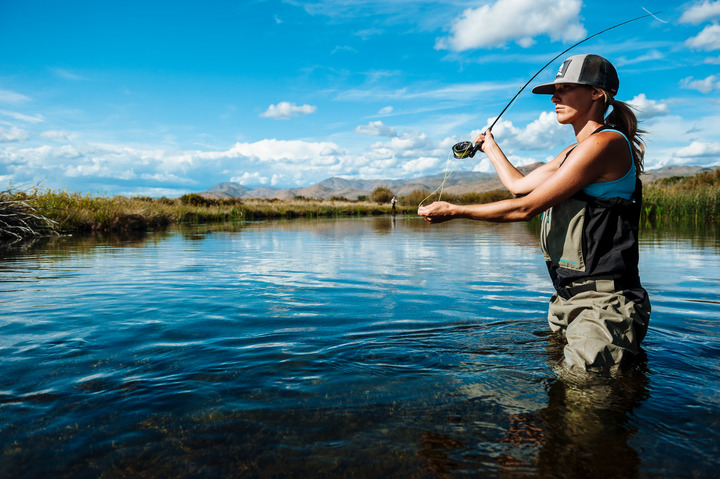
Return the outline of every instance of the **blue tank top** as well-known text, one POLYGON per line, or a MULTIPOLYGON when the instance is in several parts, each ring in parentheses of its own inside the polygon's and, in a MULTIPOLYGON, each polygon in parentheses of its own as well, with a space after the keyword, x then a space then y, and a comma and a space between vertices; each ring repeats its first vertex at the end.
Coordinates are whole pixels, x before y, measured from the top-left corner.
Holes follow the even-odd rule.
POLYGON ((605 182, 598 182, 592 183, 584 187, 582 191, 588 195, 598 198, 608 199, 617 197, 629 200, 634 192, 636 183, 635 164, 632 152, 632 148, 629 140, 623 133, 617 130, 609 128, 606 128, 599 131, 614 131, 619 133, 626 139, 631 156, 631 165, 627 173, 619 179, 605 182))

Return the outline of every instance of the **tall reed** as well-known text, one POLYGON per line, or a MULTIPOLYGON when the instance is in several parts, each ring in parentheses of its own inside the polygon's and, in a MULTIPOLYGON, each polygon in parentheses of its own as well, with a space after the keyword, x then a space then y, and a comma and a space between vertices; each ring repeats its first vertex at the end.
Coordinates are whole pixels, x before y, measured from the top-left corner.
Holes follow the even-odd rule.
POLYGON ((695 224, 717 224, 720 219, 720 168, 711 171, 702 172, 692 177, 675 177, 658 180, 645 186, 643 193, 643 206, 642 213, 645 223, 669 225, 673 223, 680 222, 695 224))

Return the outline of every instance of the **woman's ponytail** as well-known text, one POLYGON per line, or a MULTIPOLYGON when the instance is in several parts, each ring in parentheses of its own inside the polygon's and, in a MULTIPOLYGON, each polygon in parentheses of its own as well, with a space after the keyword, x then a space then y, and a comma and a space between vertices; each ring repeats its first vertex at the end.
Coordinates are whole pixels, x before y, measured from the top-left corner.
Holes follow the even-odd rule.
POLYGON ((626 135, 631 142, 633 155, 636 169, 636 175, 639 176, 643 171, 643 161, 645 150, 645 144, 641 134, 647 133, 638 127, 638 121, 632 109, 627 103, 613 99, 607 92, 605 92, 606 102, 606 108, 612 105, 612 111, 605 119, 605 123, 612 126, 626 135))

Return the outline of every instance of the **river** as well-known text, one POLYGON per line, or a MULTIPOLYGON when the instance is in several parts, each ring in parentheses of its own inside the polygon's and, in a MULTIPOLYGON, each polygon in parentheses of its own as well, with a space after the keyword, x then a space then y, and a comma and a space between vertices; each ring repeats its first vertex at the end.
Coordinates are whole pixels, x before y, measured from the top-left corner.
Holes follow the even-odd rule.
POLYGON ((560 367, 562 340, 550 334, 545 317, 552 289, 533 228, 523 224, 502 225, 463 221, 430 226, 417 217, 377 218, 271 222, 183 228, 129 237, 61 237, 39 241, 31 247, 3 250, 0 270, 0 477, 399 477, 715 477, 720 466, 720 241, 716 235, 645 229, 641 235, 641 278, 651 297, 653 313, 641 356, 629 366, 609 373, 572 374, 560 367))

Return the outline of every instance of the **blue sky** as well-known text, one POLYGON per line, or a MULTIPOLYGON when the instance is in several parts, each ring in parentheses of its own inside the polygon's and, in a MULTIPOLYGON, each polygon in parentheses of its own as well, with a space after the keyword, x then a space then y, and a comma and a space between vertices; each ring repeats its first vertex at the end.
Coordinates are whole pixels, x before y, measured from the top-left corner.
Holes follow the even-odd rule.
MULTIPOLYGON (((388 0, 102 1, 0 0, 0 186, 53 188, 103 195, 175 196, 205 190, 219 182, 234 181, 249 186, 304 187, 330 177, 397 179, 442 173, 448 165, 450 148, 456 141, 469 140, 492 120, 525 82, 558 53, 591 34, 646 13, 642 8, 663 13, 614 29, 583 44, 565 55, 593 52, 606 57, 618 68, 621 82, 617 98, 635 105, 647 135, 646 169, 669 165, 720 165, 720 0, 682 2, 666 1, 492 0, 464 1, 388 0)), ((517 166, 550 159, 573 139, 571 127, 557 125, 549 97, 531 94, 528 87, 493 129, 496 139, 517 166)), ((457 170, 490 171, 489 161, 480 155, 450 165, 457 170)), ((538 75, 533 84, 552 80, 562 57, 538 75)))

